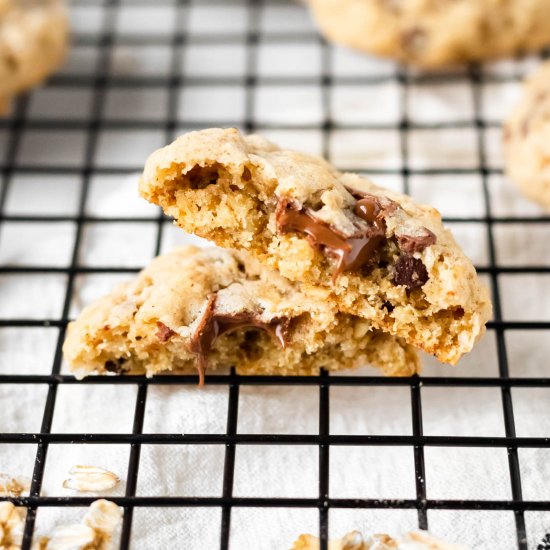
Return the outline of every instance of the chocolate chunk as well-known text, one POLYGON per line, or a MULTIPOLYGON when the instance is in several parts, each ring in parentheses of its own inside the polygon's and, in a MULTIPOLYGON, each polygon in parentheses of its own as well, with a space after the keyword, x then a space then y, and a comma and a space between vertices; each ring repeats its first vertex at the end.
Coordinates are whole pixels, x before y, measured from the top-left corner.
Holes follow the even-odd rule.
POLYGON ((409 291, 423 286, 427 282, 429 278, 427 270, 421 260, 407 254, 402 254, 396 263, 394 272, 393 281, 396 285, 402 286, 406 286, 409 291))
POLYGON ((124 369, 122 369, 122 365, 126 362, 124 358, 119 358, 114 361, 113 360, 109 360, 105 362, 104 367, 107 372, 117 373, 118 374, 124 371, 124 369))
POLYGON ((398 244, 401 250, 409 254, 412 254, 416 252, 422 252, 427 247, 436 243, 436 238, 435 234, 423 226, 417 235, 396 234, 398 244))
POLYGON ((380 209, 373 196, 372 200, 359 201, 356 214, 363 220, 373 222, 358 229, 356 234, 349 237, 344 236, 328 224, 314 217, 311 213, 304 209, 299 209, 286 198, 281 198, 276 211, 276 220, 278 232, 282 234, 291 231, 304 232, 313 246, 323 247, 327 253, 337 258, 337 263, 333 278, 333 282, 343 271, 359 269, 372 260, 376 252, 385 242, 385 223, 372 215, 379 215, 380 209))
POLYGON ((177 334, 176 332, 171 329, 163 323, 159 321, 155 324, 157 324, 158 330, 156 334, 157 337, 160 341, 164 343, 168 341, 171 337, 177 334))
POLYGON ((190 189, 203 189, 210 185, 216 184, 219 177, 219 167, 215 165, 203 167, 197 165, 188 172, 185 175, 189 182, 190 189))
POLYGON ((215 313, 216 295, 212 295, 209 299, 208 303, 190 343, 190 350, 197 355, 197 367, 199 374, 199 385, 204 385, 204 377, 207 366, 207 356, 219 336, 243 328, 253 328, 265 331, 277 340, 283 349, 286 347, 286 340, 289 324, 289 320, 285 318, 274 319, 269 322, 261 321, 257 313, 244 311, 232 314, 215 313))

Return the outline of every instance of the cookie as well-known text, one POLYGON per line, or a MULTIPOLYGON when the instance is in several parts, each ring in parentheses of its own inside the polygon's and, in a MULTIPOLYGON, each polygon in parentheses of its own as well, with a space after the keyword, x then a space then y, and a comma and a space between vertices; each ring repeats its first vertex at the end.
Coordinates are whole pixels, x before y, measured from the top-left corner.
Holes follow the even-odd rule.
POLYGON ((7 112, 12 98, 17 94, 39 84, 59 66, 63 60, 68 46, 68 18, 61 0, 0 0, 0 114, 7 112))
POLYGON ((377 366, 388 375, 412 375, 418 370, 418 359, 414 350, 400 340, 373 328, 361 318, 340 313, 327 298, 324 290, 306 295, 294 284, 243 254, 211 248, 203 249, 187 246, 157 258, 131 282, 125 284, 86 308, 75 322, 69 324, 63 351, 72 371, 79 377, 94 373, 145 373, 149 376, 160 372, 198 370, 202 382, 205 371, 234 366, 239 373, 254 374, 306 375, 319 373, 321 366, 332 371, 367 364, 377 366))
POLYGON ((512 55, 517 51, 538 49, 550 44, 550 3, 546 0, 455 0, 448 2, 437 0, 307 0, 322 32, 331 40, 339 44, 427 68, 433 68, 512 55))
POLYGON ((547 161, 550 157, 550 62, 545 62, 525 83, 522 95, 503 128, 504 153, 506 174, 515 182, 526 196, 550 210, 550 165, 547 161))
MULTIPOLYGON (((466 546, 448 543, 435 538, 425 531, 417 531, 408 533, 401 537, 394 538, 385 534, 375 534, 365 537, 358 531, 354 531, 347 534, 341 539, 330 541, 328 545, 328 550, 468 550, 466 546)), ((311 535, 301 535, 290 550, 319 550, 320 546, 319 539, 311 535)))
POLYGON ((360 175, 339 172, 320 158, 282 149, 258 136, 243 136, 237 129, 209 129, 184 135, 168 146, 152 154, 148 160, 140 184, 141 195, 159 205, 185 230, 211 240, 223 247, 248 251, 265 265, 291 280, 305 283, 304 291, 326 293, 340 311, 361 317, 378 330, 392 334, 448 363, 455 364, 462 355, 472 349, 491 313, 488 291, 479 281, 474 267, 442 224, 440 214, 433 208, 415 204, 409 197, 381 188, 360 175))

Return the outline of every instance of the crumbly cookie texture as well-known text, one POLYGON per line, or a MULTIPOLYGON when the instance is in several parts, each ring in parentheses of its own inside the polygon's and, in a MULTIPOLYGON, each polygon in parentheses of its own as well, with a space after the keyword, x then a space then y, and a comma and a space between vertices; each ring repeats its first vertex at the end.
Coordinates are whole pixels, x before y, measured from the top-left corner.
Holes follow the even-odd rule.
POLYGON ((479 281, 474 267, 442 224, 440 214, 433 208, 416 204, 408 197, 382 188, 355 174, 339 172, 321 158, 280 149, 259 136, 244 136, 236 129, 210 129, 184 135, 168 146, 153 153, 148 160, 140 184, 141 194, 149 201, 159 205, 185 230, 211 240, 223 247, 245 250, 288 279, 301 282, 308 293, 322 293, 335 302, 339 311, 362 317, 374 328, 398 337, 452 365, 474 345, 491 313, 488 291, 479 281))
POLYGON ((305 295, 298 287, 246 255, 213 248, 203 249, 187 246, 157 258, 131 282, 123 285, 85 309, 77 320, 69 325, 63 354, 78 377, 93 373, 145 373, 149 376, 164 371, 198 369, 202 380, 205 370, 233 366, 242 374, 317 374, 321 366, 332 371, 370 363, 390 375, 412 375, 419 369, 416 351, 400 340, 373 328, 360 317, 339 313, 323 288, 305 295))
MULTIPOLYGON (((330 541, 328 546, 329 550, 469 550, 466 546, 448 543, 435 538, 425 531, 417 531, 408 533, 401 537, 394 538, 385 534, 375 534, 365 537, 358 531, 354 531, 347 534, 341 539, 330 541)), ((320 546, 319 539, 311 535, 301 535, 290 550, 319 550, 320 546)))
POLYGON ((15 95, 40 83, 58 67, 64 59, 68 44, 68 18, 62 0, 0 0, 0 115, 8 110, 11 100, 15 95))
POLYGON ((521 97, 504 126, 503 133, 506 173, 519 187, 526 196, 550 210, 550 62, 544 62, 526 82, 521 97))
POLYGON ((455 0, 448 2, 437 0, 307 0, 322 32, 334 42, 360 50, 410 63, 427 68, 433 68, 507 56, 519 51, 538 49, 550 44, 550 3, 546 0, 455 0))

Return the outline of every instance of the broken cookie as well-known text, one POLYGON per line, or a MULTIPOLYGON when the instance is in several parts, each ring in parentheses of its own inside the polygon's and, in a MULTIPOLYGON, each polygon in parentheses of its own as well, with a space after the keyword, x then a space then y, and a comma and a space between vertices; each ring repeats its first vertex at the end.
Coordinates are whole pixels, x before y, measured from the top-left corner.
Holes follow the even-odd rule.
POLYGON ((131 282, 124 284, 105 297, 85 308, 77 320, 69 325, 63 350, 70 367, 78 377, 94 373, 145 373, 149 376, 160 372, 198 370, 202 384, 206 371, 235 366, 241 374, 317 374, 322 367, 333 371, 370 363, 388 375, 412 375, 418 370, 418 359, 415 351, 401 340, 372 327, 364 319, 338 310, 325 289, 303 294, 299 284, 291 282, 244 254, 211 248, 203 249, 187 246, 157 258, 131 282))
POLYGON ((247 251, 267 266, 292 281, 301 282, 305 293, 323 292, 339 311, 363 318, 373 328, 400 338, 448 363, 455 364, 464 353, 469 352, 481 334, 491 313, 488 291, 480 282, 472 264, 442 224, 440 215, 434 208, 416 204, 409 197, 381 188, 360 175, 340 172, 320 158, 281 149, 259 136, 243 136, 237 129, 211 129, 186 134, 148 159, 140 184, 141 194, 149 201, 159 205, 185 230, 214 241, 219 246, 247 251))

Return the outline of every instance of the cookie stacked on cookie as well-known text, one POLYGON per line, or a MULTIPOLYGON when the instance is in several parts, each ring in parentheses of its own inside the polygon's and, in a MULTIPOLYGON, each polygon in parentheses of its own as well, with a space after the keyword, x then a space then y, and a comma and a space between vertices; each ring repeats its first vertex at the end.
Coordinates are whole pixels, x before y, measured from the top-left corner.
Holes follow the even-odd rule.
POLYGON ((236 129, 210 129, 185 135, 149 157, 139 186, 143 197, 162 207, 185 231, 207 238, 227 250, 185 248, 157 259, 135 280, 87 309, 69 329, 64 352, 74 370, 81 375, 93 372, 156 372, 197 366, 202 380, 206 367, 236 366, 239 372, 274 374, 311 374, 323 367, 333 370, 369 363, 392 375, 410 375, 418 370, 417 348, 454 365, 482 334, 491 311, 487 289, 479 282, 474 268, 443 225, 436 209, 415 204, 409 197, 381 188, 359 175, 341 173, 320 158, 281 149, 259 136, 244 136, 236 129))

